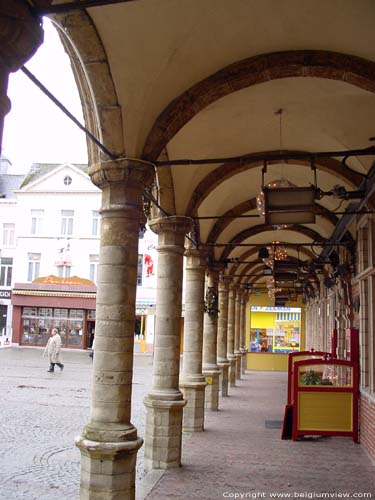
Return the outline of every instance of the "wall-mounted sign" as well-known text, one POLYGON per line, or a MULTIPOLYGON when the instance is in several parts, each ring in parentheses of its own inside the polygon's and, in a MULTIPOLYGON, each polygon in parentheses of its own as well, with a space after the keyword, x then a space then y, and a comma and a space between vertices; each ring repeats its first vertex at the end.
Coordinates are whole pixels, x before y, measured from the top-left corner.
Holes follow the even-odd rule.
POLYGON ((255 306, 251 306, 251 311, 254 312, 301 312, 301 308, 285 307, 279 307, 255 306))
POLYGON ((0 299, 10 299, 11 297, 11 290, 0 290, 0 299))

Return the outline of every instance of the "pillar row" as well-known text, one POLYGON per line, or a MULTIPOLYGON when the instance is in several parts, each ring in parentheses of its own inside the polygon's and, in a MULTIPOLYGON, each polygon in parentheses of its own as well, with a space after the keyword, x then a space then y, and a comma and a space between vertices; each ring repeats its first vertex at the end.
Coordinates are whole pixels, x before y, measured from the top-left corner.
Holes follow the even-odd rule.
POLYGON ((205 408, 211 410, 216 411, 219 407, 219 381, 220 369, 217 363, 217 337, 218 315, 218 287, 219 269, 216 267, 210 267, 207 272, 206 280, 205 307, 203 334, 203 374, 205 375, 207 384, 205 392, 205 408))
POLYGON ((142 204, 142 193, 144 186, 152 181, 155 169, 148 163, 137 161, 118 160, 100 163, 89 168, 89 173, 94 184, 102 189, 102 199, 101 214, 102 218, 96 308, 95 356, 93 362, 93 381, 91 410, 89 420, 82 433, 75 441, 81 452, 81 482, 80 499, 99 498, 110 500, 120 497, 131 500, 135 498, 135 476, 136 454, 143 441, 137 434, 137 430, 131 422, 131 406, 136 288, 137 284, 138 241, 139 225, 143 217, 142 204))
POLYGON ((204 428, 204 411, 206 379, 202 372, 203 325, 204 304, 205 273, 207 265, 207 254, 204 250, 198 249, 190 248, 185 251, 186 259, 185 300, 184 333, 183 358, 183 367, 181 376, 180 387, 184 398, 187 402, 183 414, 183 431, 188 432, 202 431, 204 428))
POLYGON ((230 363, 227 357, 227 341, 228 319, 228 309, 229 285, 231 278, 222 274, 219 280, 219 285, 218 289, 219 295, 219 305, 218 326, 217 349, 217 363, 221 371, 219 383, 221 394, 224 397, 228 396, 229 370, 230 363))
POLYGON ((229 287, 228 308, 228 320, 227 343, 227 356, 230 363, 229 372, 229 383, 230 387, 234 387, 236 384, 236 357, 234 352, 235 330, 235 309, 236 287, 234 283, 230 283, 229 287))
POLYGON ((183 259, 185 237, 192 227, 191 219, 180 216, 171 216, 150 221, 150 227, 158 236, 158 262, 156 312, 153 377, 153 385, 149 394, 145 397, 146 415, 145 448, 144 461, 146 470, 157 469, 164 469, 181 466, 182 419, 183 415, 183 408, 186 403, 179 388, 180 345, 181 331, 183 259))

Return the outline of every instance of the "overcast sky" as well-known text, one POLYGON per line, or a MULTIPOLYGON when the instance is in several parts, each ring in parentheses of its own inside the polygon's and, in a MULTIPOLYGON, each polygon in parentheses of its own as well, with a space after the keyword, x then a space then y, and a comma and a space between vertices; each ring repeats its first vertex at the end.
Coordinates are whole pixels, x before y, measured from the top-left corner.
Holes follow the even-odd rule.
MULTIPOLYGON (((85 134, 64 115, 20 70, 10 76, 8 95, 12 102, 12 109, 5 119, 2 154, 8 157, 12 164, 12 173, 27 173, 32 163, 62 163, 66 162, 77 163, 87 163, 87 154, 85 134)), ((84 123, 78 94, 68 57, 65 53, 55 29, 46 18, 44 22, 45 41, 34 56, 25 65, 65 106, 80 122, 84 123)))

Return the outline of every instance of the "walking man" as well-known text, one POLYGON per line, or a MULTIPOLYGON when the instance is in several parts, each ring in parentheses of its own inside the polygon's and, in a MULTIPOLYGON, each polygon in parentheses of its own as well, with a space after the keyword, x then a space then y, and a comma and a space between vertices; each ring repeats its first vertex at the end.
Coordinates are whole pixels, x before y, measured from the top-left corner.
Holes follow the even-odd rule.
POLYGON ((47 372, 54 372, 55 364, 59 367, 62 372, 64 365, 60 362, 62 361, 60 353, 61 345, 61 338, 56 327, 54 327, 51 332, 51 336, 48 341, 44 351, 43 356, 49 355, 48 356, 50 362, 50 366, 47 372))

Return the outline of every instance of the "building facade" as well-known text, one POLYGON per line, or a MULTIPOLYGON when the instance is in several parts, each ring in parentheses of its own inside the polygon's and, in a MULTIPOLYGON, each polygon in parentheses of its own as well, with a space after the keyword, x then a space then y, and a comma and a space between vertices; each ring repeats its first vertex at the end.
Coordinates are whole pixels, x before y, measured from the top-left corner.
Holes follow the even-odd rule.
MULTIPOLYGON (((91 347, 95 330, 95 305, 98 274, 101 218, 99 213, 101 194, 88 177, 86 165, 56 164, 34 164, 16 191, 12 200, 13 234, 6 236, 7 224, 3 224, 3 241, 7 237, 12 244, 12 250, 14 255, 13 274, 3 271, 4 279, 8 279, 9 299, 10 305, 10 291, 13 284, 13 336, 8 326, 8 340, 14 345, 46 345, 52 326, 59 326, 64 347, 85 349, 91 347)), ((137 314, 134 331, 135 351, 144 352, 152 350, 154 325, 157 259, 155 234, 145 228, 140 234, 137 268, 137 314)))

